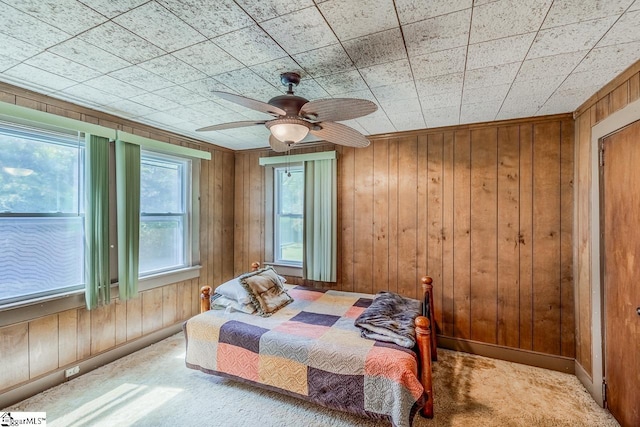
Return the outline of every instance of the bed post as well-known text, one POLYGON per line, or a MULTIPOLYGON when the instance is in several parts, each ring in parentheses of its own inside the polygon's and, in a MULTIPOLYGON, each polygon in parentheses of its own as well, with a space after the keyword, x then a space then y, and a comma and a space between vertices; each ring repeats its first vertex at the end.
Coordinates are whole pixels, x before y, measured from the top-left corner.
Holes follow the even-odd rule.
POLYGON ((427 399, 424 406, 421 410, 421 415, 427 418, 433 418, 433 396, 432 377, 431 354, 431 342, 430 338, 431 334, 429 319, 423 316, 418 316, 415 321, 416 340, 418 345, 419 371, 420 381, 423 387, 427 399))
POLYGON ((424 276, 421 278, 423 293, 423 301, 425 312, 425 316, 427 316, 430 322, 431 338, 430 336, 431 350, 431 357, 433 361, 437 361, 437 339, 436 332, 434 304, 432 278, 428 276, 424 276), (426 306, 426 305, 428 305, 428 311, 426 306))
POLYGON ((200 292, 201 290, 200 297, 200 313, 207 312, 210 308, 210 297, 212 289, 210 286, 206 285, 202 287, 201 286, 200 292))
POLYGON ((251 268, 252 270, 250 271, 257 271, 260 267, 260 263, 258 262, 254 262, 251 264, 251 268))

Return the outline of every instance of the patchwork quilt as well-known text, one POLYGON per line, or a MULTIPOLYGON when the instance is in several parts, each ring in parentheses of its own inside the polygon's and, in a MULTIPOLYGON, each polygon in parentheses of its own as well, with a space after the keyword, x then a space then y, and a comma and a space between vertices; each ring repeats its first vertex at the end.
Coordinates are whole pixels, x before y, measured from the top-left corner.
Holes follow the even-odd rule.
POLYGON ((378 419, 388 419, 397 427, 411 427, 415 413, 425 404, 424 390, 418 378, 417 356, 412 350, 393 344, 362 338, 360 329, 353 322, 372 302, 374 295, 315 289, 286 285, 288 291, 294 301, 267 318, 238 312, 227 313, 223 310, 211 310, 191 318, 183 326, 187 341, 186 362, 187 367, 208 373, 233 378, 314 402, 324 406, 378 419))

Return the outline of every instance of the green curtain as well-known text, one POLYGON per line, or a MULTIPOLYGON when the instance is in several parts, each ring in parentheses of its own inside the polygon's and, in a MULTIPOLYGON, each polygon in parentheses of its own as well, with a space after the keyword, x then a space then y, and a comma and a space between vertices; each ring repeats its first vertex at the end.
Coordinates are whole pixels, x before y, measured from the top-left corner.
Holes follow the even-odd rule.
POLYGON ((127 300, 137 295, 138 289, 139 255, 140 200, 140 146, 120 140, 116 140, 116 172, 118 251, 118 271, 119 295, 121 300, 127 300))
POLYGON ((337 170, 336 159, 308 161, 304 162, 305 174, 304 240, 304 277, 309 280, 329 282, 336 282, 337 246, 337 170))
POLYGON ((85 289, 86 308, 90 310, 100 305, 108 304, 110 300, 109 243, 109 139, 95 135, 85 134, 85 289))

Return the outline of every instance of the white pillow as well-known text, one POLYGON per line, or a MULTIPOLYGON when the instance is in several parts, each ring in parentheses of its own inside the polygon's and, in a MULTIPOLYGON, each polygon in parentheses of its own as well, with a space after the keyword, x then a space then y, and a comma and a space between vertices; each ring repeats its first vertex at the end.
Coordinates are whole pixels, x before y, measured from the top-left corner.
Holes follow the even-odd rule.
MULTIPOLYGON (((239 280, 239 277, 236 277, 220 285, 215 289, 215 293, 217 293, 223 296, 232 300, 236 301, 242 305, 251 303, 251 299, 246 289, 242 285, 239 280)), ((286 281, 285 277, 279 276, 280 280, 284 284, 286 281)))
POLYGON ((250 303, 246 304, 241 304, 236 301, 230 299, 223 296, 219 294, 214 294, 211 298, 211 309, 224 309, 228 312, 238 311, 243 312, 248 314, 252 314, 256 312, 256 309, 254 305, 250 303))

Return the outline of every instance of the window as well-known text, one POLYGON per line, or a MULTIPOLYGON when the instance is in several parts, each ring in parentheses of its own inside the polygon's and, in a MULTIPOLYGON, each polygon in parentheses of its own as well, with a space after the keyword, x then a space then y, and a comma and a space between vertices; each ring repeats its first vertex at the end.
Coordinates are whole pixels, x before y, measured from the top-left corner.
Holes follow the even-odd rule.
POLYGON ((178 157, 143 151, 141 155, 140 245, 139 270, 141 276, 188 267, 191 263, 190 203, 191 197, 191 161, 178 157))
POLYGON ((287 167, 273 167, 274 179, 273 203, 274 213, 273 261, 277 264, 288 264, 302 267, 303 258, 303 239, 304 231, 303 227, 304 197, 304 170, 302 165, 287 167))
POLYGON ((83 288, 84 279, 84 213, 83 166, 84 142, 77 133, 69 134, 25 127, 15 124, 0 123, 0 305, 83 288))

